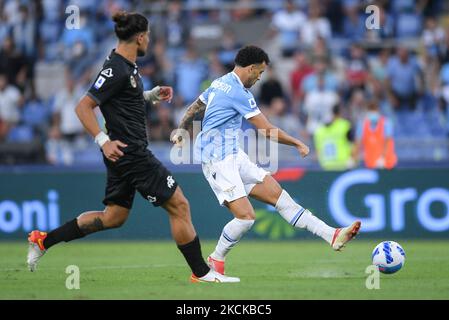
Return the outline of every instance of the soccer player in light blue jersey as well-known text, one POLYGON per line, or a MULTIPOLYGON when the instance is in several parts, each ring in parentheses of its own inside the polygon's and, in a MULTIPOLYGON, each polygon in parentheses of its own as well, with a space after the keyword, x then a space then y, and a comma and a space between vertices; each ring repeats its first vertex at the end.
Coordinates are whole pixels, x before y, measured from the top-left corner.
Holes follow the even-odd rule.
POLYGON ((214 252, 208 257, 208 264, 223 275, 225 257, 254 223, 256 217, 248 196, 274 206, 282 217, 294 227, 306 229, 327 241, 334 250, 339 250, 358 233, 362 222, 357 221, 345 228, 332 228, 294 201, 291 197, 268 172, 251 162, 247 154, 240 149, 238 139, 243 117, 268 137, 282 144, 294 146, 303 158, 309 154, 309 148, 304 143, 272 125, 259 109, 252 93, 248 90, 259 80, 269 61, 268 55, 261 49, 255 46, 246 46, 237 53, 235 60, 235 67, 233 71, 214 81, 187 110, 172 141, 179 146, 183 145, 182 130, 188 129, 196 115, 204 113, 202 128, 195 142, 195 157, 201 160, 203 172, 220 204, 227 207, 231 211, 235 218, 225 225, 214 252))

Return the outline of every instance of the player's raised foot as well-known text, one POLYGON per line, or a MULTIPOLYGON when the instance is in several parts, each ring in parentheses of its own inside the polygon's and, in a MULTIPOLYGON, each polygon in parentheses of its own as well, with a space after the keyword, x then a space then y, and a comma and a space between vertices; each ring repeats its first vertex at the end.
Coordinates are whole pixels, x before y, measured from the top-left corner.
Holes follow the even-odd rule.
POLYGON ((355 238, 359 231, 361 226, 361 222, 359 221, 355 221, 349 226, 344 228, 340 228, 336 229, 336 230, 333 237, 331 245, 334 250, 339 251, 344 247, 346 243, 355 238))
POLYGON ((44 239, 47 237, 47 233, 35 230, 29 233, 28 239, 29 245, 27 259, 27 263, 30 271, 32 272, 36 270, 39 259, 45 254, 46 250, 43 244, 44 239))
POLYGON ((236 277, 231 277, 223 275, 211 269, 205 276, 201 277, 196 277, 193 273, 191 276, 190 281, 193 283, 235 283, 240 282, 240 279, 236 277))
POLYGON ((223 275, 225 274, 225 261, 218 260, 213 258, 210 255, 207 260, 210 268, 223 275))

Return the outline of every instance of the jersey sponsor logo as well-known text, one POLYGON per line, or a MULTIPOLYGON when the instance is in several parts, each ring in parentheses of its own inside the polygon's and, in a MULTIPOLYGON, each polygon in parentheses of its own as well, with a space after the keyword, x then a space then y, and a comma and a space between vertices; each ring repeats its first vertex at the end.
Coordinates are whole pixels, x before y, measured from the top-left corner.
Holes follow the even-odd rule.
POLYGON ((100 75, 97 79, 94 85, 95 88, 97 89, 101 88, 101 87, 104 83, 106 81, 106 77, 105 79, 104 77, 100 75))
POLYGON ((136 88, 137 86, 136 80, 135 80, 134 76, 131 75, 130 78, 130 83, 133 88, 136 88))
POLYGON ((151 196, 149 195, 148 194, 147 199, 150 203, 153 203, 157 201, 157 198, 155 196, 151 196))
POLYGON ((101 74, 108 78, 111 78, 113 76, 112 69, 113 68, 110 68, 106 69, 102 71, 101 70, 101 74))
POLYGON ((168 176, 167 179, 167 186, 171 189, 175 183, 175 182, 172 176, 168 176))

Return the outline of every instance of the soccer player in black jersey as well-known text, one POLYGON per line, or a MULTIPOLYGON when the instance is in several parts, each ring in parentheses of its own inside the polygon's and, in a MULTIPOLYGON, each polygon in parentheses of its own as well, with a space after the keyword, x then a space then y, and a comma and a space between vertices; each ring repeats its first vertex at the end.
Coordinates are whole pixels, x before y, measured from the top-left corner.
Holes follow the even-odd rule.
POLYGON ((149 28, 148 21, 142 14, 121 12, 114 15, 115 31, 118 38, 118 45, 106 60, 94 83, 87 93, 80 101, 76 108, 76 113, 87 131, 94 137, 103 154, 103 159, 107 169, 107 181, 104 201, 105 210, 84 212, 75 219, 47 233, 36 230, 30 233, 29 238, 28 264, 31 271, 35 270, 39 260, 50 247, 62 241, 68 242, 102 230, 120 227, 128 218, 136 190, 146 199, 155 206, 162 206, 168 213, 172 235, 192 271, 191 282, 239 282, 238 278, 224 276, 210 269, 203 259, 199 240, 191 221, 189 204, 172 175, 147 148, 148 144, 145 102, 169 101, 172 97, 172 88, 161 86, 145 92, 136 62, 137 57, 145 55, 149 42, 149 28), (98 105, 106 121, 107 134, 100 130, 93 109, 98 105))

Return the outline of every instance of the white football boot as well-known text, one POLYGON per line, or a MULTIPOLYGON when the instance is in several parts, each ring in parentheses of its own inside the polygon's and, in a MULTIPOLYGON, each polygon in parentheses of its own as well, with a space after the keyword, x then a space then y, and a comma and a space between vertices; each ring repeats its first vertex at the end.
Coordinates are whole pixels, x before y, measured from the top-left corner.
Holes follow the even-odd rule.
POLYGON ((46 237, 47 233, 36 230, 30 233, 28 239, 29 245, 27 259, 27 263, 30 271, 33 272, 36 270, 38 262, 42 256, 46 253, 46 249, 44 248, 43 241, 46 237))
POLYGON ((361 222, 359 221, 354 221, 350 226, 343 228, 338 228, 335 232, 332 240, 331 245, 334 250, 339 251, 344 247, 346 243, 355 238, 359 231, 361 226, 361 222))
POLYGON ((223 275, 211 269, 205 276, 201 277, 197 277, 193 274, 191 275, 190 280, 193 283, 235 283, 240 282, 240 279, 236 277, 231 277, 223 275))

